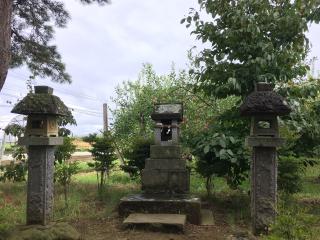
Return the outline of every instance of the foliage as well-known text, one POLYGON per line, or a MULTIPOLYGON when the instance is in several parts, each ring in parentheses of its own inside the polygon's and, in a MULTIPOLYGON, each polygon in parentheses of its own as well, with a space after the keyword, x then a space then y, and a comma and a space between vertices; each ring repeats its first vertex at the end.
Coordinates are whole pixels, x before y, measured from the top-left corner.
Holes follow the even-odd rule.
POLYGON ((203 91, 206 95, 212 95, 219 98, 224 98, 229 95, 245 96, 252 91, 256 82, 263 81, 274 83, 285 82, 305 76, 309 68, 305 61, 310 45, 306 33, 309 28, 309 23, 313 22, 318 23, 320 19, 320 3, 316 0, 307 1, 267 0, 260 1, 252 0, 229 1, 221 0, 199 0, 200 10, 191 9, 188 16, 180 21, 186 23, 186 27, 193 25, 194 28, 191 33, 208 45, 198 55, 194 56, 194 65, 191 72, 196 78, 195 90, 203 91))
POLYGON ((296 157, 300 157, 304 156, 308 158, 313 157, 319 157, 320 155, 319 147, 320 143, 320 121, 318 117, 320 113, 320 100, 319 95, 320 87, 319 83, 320 79, 313 78, 312 76, 310 76, 300 81, 290 81, 286 84, 280 84, 278 90, 281 95, 286 96, 288 102, 292 109, 290 116, 283 118, 282 135, 289 140, 285 150, 296 157))
POLYGON ((95 133, 91 133, 88 135, 83 137, 82 140, 85 142, 87 142, 91 144, 96 141, 97 135, 99 134, 95 133))
MULTIPOLYGON (((140 73, 137 80, 124 82, 116 88, 116 97, 112 99, 116 105, 116 109, 112 112, 114 117, 114 121, 112 128, 116 142, 122 152, 126 151, 134 142, 137 136, 148 138, 152 138, 154 123, 150 117, 153 110, 154 103, 175 102, 182 102, 184 105, 184 120, 181 125, 182 130, 181 135, 182 139, 189 137, 191 133, 202 129, 209 124, 209 120, 217 114, 215 113, 221 111, 225 107, 216 104, 214 99, 209 98, 205 98, 200 94, 195 94, 189 90, 189 85, 192 81, 184 70, 176 72, 173 65, 171 72, 163 75, 157 75, 151 64, 145 64, 140 73)), ((234 103, 224 103, 228 107, 234 103)))
POLYGON ((154 142, 150 139, 147 139, 139 137, 133 142, 133 143, 131 147, 124 153, 124 156, 127 160, 126 165, 122 166, 122 168, 124 171, 129 173, 132 178, 135 178, 139 176, 141 177, 141 173, 145 166, 145 160, 150 157, 150 145, 154 142))
MULTIPOLYGON (((115 117, 113 128, 116 141, 121 143, 120 146, 125 146, 124 152, 128 152, 132 151, 131 147, 134 146, 137 136, 145 136, 150 139, 153 128, 153 122, 149 116, 151 115, 154 103, 163 102, 182 102, 184 105, 184 118, 181 124, 181 142, 185 150, 198 156, 199 162, 203 154, 203 148, 198 146, 200 144, 209 146, 216 137, 212 137, 216 132, 220 137, 225 132, 228 139, 235 139, 238 144, 240 140, 244 141, 244 137, 249 131, 249 124, 247 120, 240 120, 238 112, 234 109, 240 104, 239 97, 233 96, 223 99, 217 99, 206 97, 200 92, 195 93, 190 90, 190 86, 194 83, 184 71, 176 73, 174 67, 169 74, 158 76, 153 70, 151 65, 144 65, 137 81, 127 82, 117 88, 117 95, 114 101, 118 107, 113 113, 115 117), (141 112, 146 117, 144 121, 140 121, 141 112), (207 134, 208 129, 215 129, 209 132, 212 134, 207 134)), ((225 172, 230 185, 234 185, 238 180, 232 178, 235 176, 245 176, 248 166, 248 161, 238 161, 242 165, 235 169, 243 172, 232 173, 235 167, 229 167, 225 172)), ((235 144, 229 146, 234 153, 238 152, 244 152, 243 146, 235 144)), ((201 168, 207 171, 206 161, 202 158, 201 168)), ((207 183, 213 175, 206 174, 207 183)))
POLYGON ((303 177, 305 175, 306 169, 309 166, 313 167, 313 166, 318 164, 316 160, 310 159, 300 158, 296 158, 292 156, 279 156, 278 165, 278 180, 277 178, 278 186, 278 190, 279 190, 287 194, 291 194, 295 193, 300 192, 302 191, 303 177))
MULTIPOLYGON (((54 37, 54 28, 56 27, 61 28, 66 27, 67 22, 70 18, 69 13, 65 10, 64 3, 58 0, 24 0, 26 1, 15 0, 13 2, 11 47, 12 56, 11 63, 11 67, 15 68, 26 64, 31 73, 31 79, 37 76, 44 78, 47 77, 56 82, 71 82, 71 77, 66 71, 65 66, 58 51, 56 46, 51 43, 54 37)), ((109 0, 80 0, 80 2, 88 4, 95 2, 100 4, 107 3, 109 0)))
POLYGON ((27 162, 25 152, 25 148, 21 146, 15 145, 13 148, 12 156, 17 161, 11 161, 9 165, 0 166, 0 172, 2 172, 2 175, 0 175, 0 181, 4 181, 2 182, 8 181, 19 182, 26 181, 27 166, 27 162))
POLYGON ((113 138, 109 132, 104 132, 102 136, 97 137, 92 145, 92 149, 90 149, 90 151, 93 157, 94 161, 94 163, 88 163, 89 167, 93 167, 97 174, 98 186, 99 193, 100 192, 102 191, 106 181, 107 176, 110 170, 114 167, 116 158, 115 154, 115 150, 113 142, 113 138))
POLYGON ((64 137, 62 145, 57 146, 55 153, 55 161, 56 161, 61 164, 66 161, 70 159, 72 154, 73 153, 74 153, 76 149, 76 145, 73 144, 73 138, 68 137, 64 137))
POLYGON ((58 183, 62 185, 64 189, 64 193, 65 203, 66 207, 68 207, 68 195, 71 182, 72 178, 75 174, 79 172, 80 169, 78 165, 78 162, 72 162, 62 161, 55 165, 55 169, 54 178, 58 183))
POLYGON ((226 135, 222 133, 217 132, 213 129, 209 129, 200 133, 194 138, 192 152, 198 159, 196 163, 196 171, 202 176, 206 178, 206 183, 207 195, 211 194, 212 177, 225 177, 229 186, 232 188, 236 188, 247 176, 247 172, 249 168, 248 159, 248 155, 243 146, 243 140, 230 135, 226 135))
POLYGON ((25 130, 25 127, 24 127, 19 124, 13 123, 8 125, 7 125, 5 129, 4 130, 5 134, 15 136, 13 137, 18 137, 22 136, 25 130))
POLYGON ((76 145, 73 144, 73 138, 68 137, 64 137, 62 145, 58 145, 55 152, 55 165, 54 180, 56 181, 63 186, 64 192, 65 205, 67 208, 68 204, 68 195, 72 176, 76 174, 79 170, 78 164, 76 162, 74 163, 68 162, 72 155, 72 153, 74 153, 76 149, 76 145))
POLYGON ((315 228, 320 218, 310 214, 308 209, 300 206, 291 199, 287 200, 281 200, 281 201, 278 207, 278 215, 274 224, 271 225, 270 231, 270 235, 264 238, 270 240, 291 240, 295 239, 304 240, 314 240, 318 239, 319 235, 319 230, 315 231, 315 228))

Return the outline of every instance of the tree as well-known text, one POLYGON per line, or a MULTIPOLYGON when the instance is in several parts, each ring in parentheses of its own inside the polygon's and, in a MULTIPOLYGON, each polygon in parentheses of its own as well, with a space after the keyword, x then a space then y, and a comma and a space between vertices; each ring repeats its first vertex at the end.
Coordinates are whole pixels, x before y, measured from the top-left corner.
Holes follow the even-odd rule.
MULTIPOLYGON (((19 67, 25 64, 31 72, 31 79, 37 76, 42 77, 47 77, 56 82, 71 82, 71 77, 66 71, 65 66, 55 46, 50 43, 53 39, 54 35, 54 27, 65 27, 69 18, 69 13, 65 10, 63 2, 59 0, 1 0, 0 3, 0 92, 6 79, 8 67, 12 68, 19 67)), ((79 0, 85 4, 90 4, 95 2, 101 4, 108 3, 108 0, 79 0)))
POLYGON ((55 158, 55 167, 54 178, 58 183, 62 185, 64 193, 65 205, 68 208, 68 197, 72 176, 79 172, 79 168, 78 163, 69 161, 72 155, 76 150, 76 146, 73 142, 73 138, 69 137, 71 131, 65 127, 67 124, 76 125, 76 121, 72 114, 65 116, 59 116, 58 121, 59 128, 58 135, 63 138, 63 145, 58 145, 54 154, 55 158))
POLYGON ((124 171, 129 173, 132 178, 141 177, 142 171, 144 169, 145 165, 145 160, 150 157, 150 146, 153 142, 152 140, 144 138, 138 137, 137 137, 130 147, 130 148, 125 151, 124 156, 127 160, 126 165, 122 166, 121 166, 124 171))
POLYGON ((124 83, 117 88, 115 102, 118 108, 112 113, 115 117, 114 122, 113 129, 116 141, 120 142, 119 146, 126 146, 123 150, 128 159, 127 164, 130 166, 124 166, 123 169, 136 171, 144 167, 144 157, 139 159, 134 152, 142 155, 142 148, 140 153, 137 150, 139 144, 137 140, 141 137, 145 139, 152 138, 153 126, 153 122, 150 117, 153 110, 153 104, 160 102, 182 102, 184 105, 184 119, 181 125, 181 142, 185 151, 190 152, 197 157, 196 168, 195 170, 207 179, 207 190, 211 190, 211 180, 213 176, 225 177, 228 183, 231 187, 235 187, 240 184, 245 177, 249 167, 248 159, 243 146, 244 137, 248 130, 248 124, 245 120, 241 121, 231 121, 234 119, 239 119, 238 113, 233 111, 233 107, 239 103, 240 97, 231 96, 224 99, 218 99, 206 97, 200 92, 195 93, 189 89, 193 82, 184 71, 176 73, 174 69, 167 75, 157 75, 149 64, 144 66, 139 76, 138 80, 124 83), (145 114, 144 128, 145 134, 141 134, 140 112, 145 114), (226 168, 220 169, 216 168, 217 163, 226 168), (224 148, 221 155, 218 153, 224 148), (222 146, 218 144, 223 141, 222 146), (137 169, 132 169, 133 165, 137 169))
POLYGON ((186 23, 187 28, 194 24, 194 29, 191 33, 204 43, 208 43, 210 47, 203 50, 194 58, 194 66, 191 71, 197 80, 194 89, 219 98, 224 98, 229 95, 245 96, 252 91, 256 82, 263 81, 274 83, 287 82, 296 78, 305 76, 309 67, 305 62, 310 45, 309 41, 306 35, 311 22, 319 23, 320 17, 320 4, 318 0, 303 1, 297 0, 293 1, 283 0, 264 0, 260 1, 252 0, 227 1, 223 0, 199 0, 200 10, 204 10, 211 19, 207 21, 202 19, 200 12, 192 9, 187 17, 181 20, 186 23))
POLYGON ((92 144, 92 149, 88 150, 91 152, 94 159, 94 163, 87 163, 90 167, 94 168, 97 173, 98 185, 98 191, 101 192, 105 184, 108 175, 110 171, 115 165, 114 161, 117 159, 115 154, 115 150, 112 137, 110 133, 105 131, 101 137, 97 137, 95 140, 92 144))
POLYGON ((0 1, 0 92, 5 82, 5 81, 10 63, 10 55, 11 57, 10 51, 11 29, 12 7, 12 0, 4 0, 0 1))

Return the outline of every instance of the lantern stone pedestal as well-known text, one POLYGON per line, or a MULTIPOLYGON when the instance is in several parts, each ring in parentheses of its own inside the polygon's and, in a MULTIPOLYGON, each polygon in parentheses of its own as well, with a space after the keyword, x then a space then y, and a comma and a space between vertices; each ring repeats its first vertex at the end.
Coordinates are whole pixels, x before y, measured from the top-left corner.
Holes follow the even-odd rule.
POLYGON ((240 108, 241 115, 251 117, 251 128, 250 135, 246 140, 246 144, 252 148, 251 177, 251 206, 252 228, 253 233, 257 235, 264 233, 268 233, 268 229, 270 225, 274 220, 276 216, 277 192, 277 155, 276 148, 284 144, 284 139, 279 137, 278 121, 277 116, 281 115, 285 115, 289 113, 290 109, 283 98, 273 91, 273 85, 266 83, 258 83, 255 91, 248 96, 240 108))
POLYGON ((182 120, 183 112, 182 104, 156 104, 152 118, 155 122, 155 145, 150 146, 150 158, 145 160, 145 167, 142 173, 142 187, 143 193, 125 197, 120 200, 119 211, 119 216, 127 216, 132 213, 160 213, 185 214, 189 222, 195 224, 200 224, 201 216, 201 203, 199 198, 188 194, 190 185, 189 172, 186 168, 186 164, 185 160, 181 159, 181 147, 179 144, 179 124, 182 120))
POLYGON ((58 145, 63 144, 63 137, 25 137, 20 139, 19 140, 19 144, 28 146, 28 179, 27 202, 27 220, 26 218, 27 225, 36 224, 47 225, 52 219, 54 184, 53 180, 54 166, 54 158, 55 146, 58 145))

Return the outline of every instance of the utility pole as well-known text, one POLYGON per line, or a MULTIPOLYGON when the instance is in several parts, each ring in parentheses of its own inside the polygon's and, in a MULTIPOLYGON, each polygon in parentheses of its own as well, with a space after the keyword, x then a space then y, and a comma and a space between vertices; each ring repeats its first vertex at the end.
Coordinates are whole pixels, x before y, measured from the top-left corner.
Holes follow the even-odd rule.
POLYGON ((108 131, 108 110, 107 103, 104 103, 103 106, 103 126, 104 132, 108 131))

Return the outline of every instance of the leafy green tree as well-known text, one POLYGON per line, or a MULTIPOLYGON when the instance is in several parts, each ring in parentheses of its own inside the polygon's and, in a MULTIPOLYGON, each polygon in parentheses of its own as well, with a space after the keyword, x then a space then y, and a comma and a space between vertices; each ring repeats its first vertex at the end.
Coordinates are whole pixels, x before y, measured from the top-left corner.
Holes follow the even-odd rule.
MULTIPOLYGON (((9 65, 13 68, 21 66, 25 64, 31 72, 31 78, 38 76, 43 77, 47 77, 56 82, 70 82, 72 77, 66 72, 65 65, 62 61, 61 56, 57 50, 56 46, 51 43, 54 37, 54 27, 60 28, 65 27, 70 17, 69 13, 65 10, 64 3, 59 0, 2 0, 0 4, 0 39, 1 59, 4 61, 0 61, 0 92, 5 81, 9 65)), ((110 2, 107 0, 78 0, 85 4, 90 4, 95 2, 100 4, 104 4, 110 2)))
POLYGON ((96 141, 97 135, 99 134, 95 133, 91 133, 88 135, 83 137, 82 140, 91 144, 96 141))
POLYGON ((73 138, 71 138, 67 136, 65 136, 63 140, 63 144, 58 146, 57 147, 55 153, 55 168, 54 177, 55 181, 59 183, 63 188, 65 203, 66 208, 68 205, 68 197, 70 189, 70 186, 73 175, 75 175, 79 170, 78 163, 76 162, 71 162, 69 161, 72 155, 72 153, 74 153, 76 149, 76 145, 73 144, 73 138))
POLYGON ((113 128, 116 140, 122 143, 117 145, 126 147, 123 151, 128 153, 129 165, 124 167, 129 171, 139 171, 131 167, 131 165, 138 165, 143 169, 144 157, 138 160, 139 164, 134 161, 131 153, 137 150, 136 139, 146 136, 145 139, 152 138, 153 126, 153 122, 150 117, 155 102, 182 102, 184 105, 184 119, 181 125, 181 142, 185 150, 197 156, 197 171, 207 178, 207 183, 208 189, 211 189, 211 181, 212 177, 217 175, 217 170, 209 166, 211 164, 224 163, 226 157, 226 168, 219 171, 219 176, 224 176, 227 180, 228 184, 233 187, 241 182, 246 175, 249 166, 247 159, 244 155, 245 149, 243 149, 244 136, 247 134, 249 125, 247 121, 231 121, 234 119, 239 119, 239 113, 232 111, 234 106, 239 104, 240 98, 233 96, 223 99, 216 99, 207 97, 200 92, 195 93, 190 90, 190 85, 194 84, 192 79, 183 71, 176 73, 173 69, 169 74, 158 76, 153 70, 151 65, 145 65, 139 76, 138 80, 127 82, 118 87, 115 102, 118 108, 114 112, 115 118, 113 128), (209 158, 209 154, 213 155, 215 150, 222 147, 220 146, 211 144, 216 141, 217 136, 223 136, 224 133, 227 139, 233 139, 237 144, 230 144, 223 148, 233 153, 241 152, 241 155, 233 159, 229 155, 225 155, 209 158), (145 127, 142 128, 140 123, 139 112, 144 113, 147 117, 145 122, 145 127), (210 147, 210 153, 204 154, 204 146, 210 147), (141 129, 147 134, 141 134, 141 129))
MULTIPOLYGON (((0 176, 0 180, 2 181, 6 181, 6 180, 15 182, 19 182, 26 181, 27 168, 26 149, 24 146, 20 146, 16 144, 15 143, 12 147, 12 156, 15 162, 11 162, 9 165, 5 166, 0 166, 0 170, 2 171, 2 175, 0 176)), ((12 123, 12 124, 7 125, 5 129, 4 130, 5 134, 10 135, 17 137, 21 137, 24 133, 25 129, 26 128, 16 123, 12 123)))
POLYGON ((72 153, 74 153, 76 149, 76 145, 73 144, 73 139, 69 137, 64 137, 62 145, 58 145, 55 152, 55 159, 58 163, 62 163, 70 159, 72 155, 72 153))
POLYGON ((129 173, 132 178, 141 177, 142 170, 144 169, 145 165, 145 160, 150 157, 150 145, 154 142, 150 139, 142 138, 143 137, 138 137, 132 144, 129 149, 125 150, 124 156, 127 160, 125 165, 121 167, 124 171, 129 173))
POLYGON ((72 178, 75 174, 79 172, 80 169, 78 165, 78 162, 70 162, 64 161, 60 163, 57 163, 55 166, 55 171, 54 176, 56 181, 63 187, 64 193, 65 206, 68 207, 68 197, 70 189, 70 185, 72 180, 72 178))
POLYGON ((304 1, 296 0, 292 1, 284 0, 264 0, 260 1, 252 0, 227 1, 222 0, 199 0, 200 11, 205 11, 209 18, 203 18, 201 12, 192 9, 187 17, 181 20, 186 23, 187 28, 193 25, 194 28, 191 33, 204 43, 209 44, 199 54, 194 57, 194 66, 191 71, 194 75, 197 81, 194 88, 207 94, 220 98, 224 98, 229 95, 245 96, 253 91, 255 82, 264 81, 274 83, 285 82, 305 76, 309 68, 305 62, 310 46, 309 39, 305 36, 311 22, 319 23, 320 17, 320 3, 316 0, 304 1))
POLYGON ((92 149, 90 149, 90 151, 93 157, 94 161, 93 163, 88 163, 89 166, 93 168, 97 172, 98 188, 99 192, 101 192, 106 183, 107 177, 110 171, 115 165, 115 160, 117 159, 115 154, 115 150, 112 137, 110 133, 108 132, 104 132, 102 136, 97 137, 92 145, 92 149))
POLYGON ((74 138, 68 136, 71 135, 71 131, 65 126, 69 124, 72 125, 76 125, 76 121, 72 114, 66 116, 62 116, 58 118, 58 124, 59 126, 58 135, 63 138, 63 144, 57 146, 55 153, 55 165, 54 180, 62 185, 63 189, 65 202, 65 206, 68 207, 68 197, 70 189, 70 186, 73 175, 79 172, 78 162, 71 162, 69 161, 72 155, 76 150, 76 146, 73 142, 74 138))
MULTIPOLYGON (((116 109, 112 112, 114 117, 114 122, 112 126, 112 130, 114 134, 115 140, 121 151, 124 152, 134 143, 138 136, 148 139, 152 139, 153 135, 154 123, 150 116, 153 111, 154 103, 173 102, 182 102, 184 105, 184 120, 182 124, 182 138, 188 138, 191 132, 196 132, 204 128, 216 113, 223 110, 223 106, 217 106, 215 99, 205 98, 201 93, 195 94, 190 90, 189 86, 192 81, 184 70, 176 72, 174 66, 169 74, 157 75, 151 64, 145 64, 140 73, 137 80, 127 81, 118 86, 116 90, 116 96, 113 100, 116 105, 116 109)), ((234 104, 226 103, 226 108, 234 104)))

